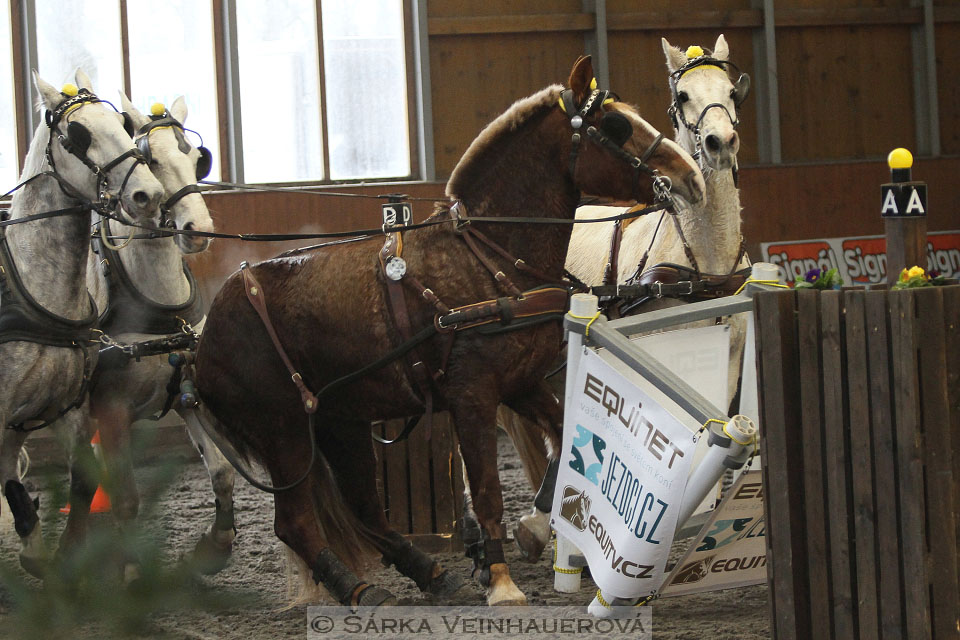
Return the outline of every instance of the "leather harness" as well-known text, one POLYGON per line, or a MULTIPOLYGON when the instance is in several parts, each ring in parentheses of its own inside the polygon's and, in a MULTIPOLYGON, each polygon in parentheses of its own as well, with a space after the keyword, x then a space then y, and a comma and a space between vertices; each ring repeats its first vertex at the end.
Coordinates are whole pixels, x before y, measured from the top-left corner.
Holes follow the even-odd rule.
MULTIPOLYGON (((189 285, 190 293, 187 301, 180 304, 168 305, 155 302, 144 295, 136 288, 118 253, 101 240, 99 233, 94 233, 91 240, 92 250, 102 259, 107 286, 108 300, 107 305, 100 315, 100 327, 111 336, 126 333, 143 333, 157 335, 169 335, 181 333, 185 325, 197 325, 204 317, 203 303, 196 280, 184 259, 183 271, 189 285)), ((108 221, 104 219, 99 224, 108 225, 108 221)))

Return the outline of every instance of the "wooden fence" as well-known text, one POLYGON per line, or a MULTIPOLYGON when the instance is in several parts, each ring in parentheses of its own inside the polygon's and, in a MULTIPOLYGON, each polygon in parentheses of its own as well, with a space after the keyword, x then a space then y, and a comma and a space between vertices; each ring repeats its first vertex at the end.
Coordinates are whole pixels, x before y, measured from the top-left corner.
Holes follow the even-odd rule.
MULTIPOLYGON (((447 551, 462 550, 458 526, 462 511, 463 487, 462 463, 448 413, 438 413, 433 416, 432 433, 429 438, 423 424, 418 425, 406 440, 387 445, 375 443, 378 460, 378 486, 391 525, 426 551, 447 551)), ((403 427, 403 421, 392 421, 374 426, 382 437, 392 438, 397 436, 403 427)))
POLYGON ((773 636, 780 639, 959 638, 960 634, 960 594, 958 590, 958 546, 960 534, 960 285, 899 291, 786 291, 759 293, 755 298, 767 528, 768 568, 773 636))

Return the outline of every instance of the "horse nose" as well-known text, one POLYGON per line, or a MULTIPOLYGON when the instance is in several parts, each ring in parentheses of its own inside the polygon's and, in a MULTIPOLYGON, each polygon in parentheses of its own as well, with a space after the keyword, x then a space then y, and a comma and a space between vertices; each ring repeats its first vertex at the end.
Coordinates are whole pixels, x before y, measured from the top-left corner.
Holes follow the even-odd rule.
POLYGON ((133 201, 140 207, 143 209, 148 209, 154 203, 159 201, 159 194, 151 194, 144 190, 137 190, 132 196, 133 201))
POLYGON ((711 133, 705 137, 704 144, 707 150, 712 153, 718 153, 722 147, 721 139, 715 134, 711 133))

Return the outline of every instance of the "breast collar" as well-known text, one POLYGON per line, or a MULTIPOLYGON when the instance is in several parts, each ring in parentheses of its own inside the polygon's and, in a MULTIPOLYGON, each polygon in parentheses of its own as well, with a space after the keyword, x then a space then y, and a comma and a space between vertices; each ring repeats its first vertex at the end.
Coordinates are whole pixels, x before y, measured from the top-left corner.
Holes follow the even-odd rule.
MULTIPOLYGON (((187 302, 174 305, 161 304, 150 299, 138 290, 124 266, 118 253, 103 243, 98 232, 93 234, 91 241, 92 249, 100 258, 103 263, 107 289, 107 304, 99 319, 101 329, 111 335, 120 335, 124 333, 142 333, 156 335, 168 335, 180 333, 186 325, 197 325, 205 315, 197 283, 185 260, 182 261, 184 274, 189 284, 190 292, 187 302)), ((108 224, 106 219, 97 224, 108 224)))
POLYGON ((57 315, 43 307, 27 290, 15 265, 4 232, 0 228, 0 344, 13 341, 23 341, 58 347, 82 347, 99 340, 95 335, 98 322, 96 303, 89 297, 90 315, 79 320, 74 320, 57 315))

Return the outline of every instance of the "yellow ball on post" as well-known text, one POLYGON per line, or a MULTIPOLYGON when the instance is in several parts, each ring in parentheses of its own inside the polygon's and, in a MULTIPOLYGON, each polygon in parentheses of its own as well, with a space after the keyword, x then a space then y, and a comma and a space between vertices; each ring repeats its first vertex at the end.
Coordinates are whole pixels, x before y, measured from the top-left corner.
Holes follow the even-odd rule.
POLYGON ((164 104, 157 102, 152 105, 150 110, 152 115, 157 116, 163 116, 166 111, 164 104))
POLYGON ((887 159, 888 165, 890 169, 911 169, 913 162, 913 157, 910 151, 905 148, 897 148, 890 152, 887 159))

